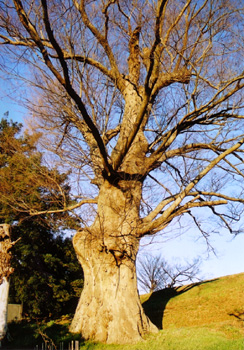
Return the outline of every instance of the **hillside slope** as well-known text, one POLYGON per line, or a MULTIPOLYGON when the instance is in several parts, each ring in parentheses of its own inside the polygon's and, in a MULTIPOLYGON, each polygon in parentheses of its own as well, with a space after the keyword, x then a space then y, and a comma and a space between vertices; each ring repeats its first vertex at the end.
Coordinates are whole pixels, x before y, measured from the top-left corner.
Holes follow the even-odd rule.
POLYGON ((178 328, 184 327, 209 326, 214 325, 215 329, 219 327, 221 329, 228 328, 232 326, 239 330, 244 336, 244 273, 235 275, 227 276, 212 280, 206 281, 199 283, 171 289, 165 289, 154 293, 150 295, 146 295, 142 296, 142 300, 143 306, 147 314, 158 327, 165 330, 173 327, 178 328))

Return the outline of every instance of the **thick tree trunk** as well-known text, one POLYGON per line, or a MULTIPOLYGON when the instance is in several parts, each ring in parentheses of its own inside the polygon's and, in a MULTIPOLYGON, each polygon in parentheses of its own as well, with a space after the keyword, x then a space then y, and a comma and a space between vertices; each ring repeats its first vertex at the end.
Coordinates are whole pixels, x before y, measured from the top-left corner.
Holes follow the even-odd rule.
MULTIPOLYGON (((83 268, 85 281, 83 291, 71 327, 71 332, 81 333, 84 338, 109 343, 126 343, 139 341, 146 333, 157 332, 156 328, 145 315, 138 296, 135 262, 139 246, 139 238, 137 234, 137 229, 140 223, 140 206, 142 195, 142 184, 145 171, 145 162, 148 143, 140 129, 129 150, 124 155, 123 161, 118 170, 117 178, 105 180, 101 184, 98 199, 97 216, 93 225, 77 233, 74 239, 74 246, 79 260, 83 268)), ((123 154, 124 148, 140 108, 141 98, 132 84, 128 83, 124 96, 126 101, 123 126, 121 128, 118 142, 111 157, 117 161, 123 154)))
POLYGON ((131 183, 122 183, 115 187, 105 181, 100 191, 98 205, 98 214, 94 223, 91 227, 77 233, 74 238, 74 246, 80 262, 83 268, 85 280, 84 287, 70 330, 75 333, 81 333, 84 338, 109 343, 125 343, 139 341, 146 333, 158 331, 144 313, 138 296, 135 263, 139 242, 136 236, 136 226, 139 220, 138 193, 140 198, 141 184, 137 182, 131 183))
MULTIPOLYGON (((81 333, 84 338, 109 343, 126 343, 140 340, 146 333, 155 331, 156 327, 150 323, 149 319, 145 315, 141 306, 137 290, 137 283, 134 263, 126 259, 118 266, 111 252, 99 251, 94 247, 88 254, 84 250, 84 255, 82 261, 82 266, 84 271, 85 281, 84 288, 71 327, 71 331, 75 333, 81 333)), ((82 245, 81 241, 86 239, 84 237, 84 231, 76 235, 75 241, 79 241, 79 245, 82 245)), ((81 249, 78 253, 81 254, 81 249)))

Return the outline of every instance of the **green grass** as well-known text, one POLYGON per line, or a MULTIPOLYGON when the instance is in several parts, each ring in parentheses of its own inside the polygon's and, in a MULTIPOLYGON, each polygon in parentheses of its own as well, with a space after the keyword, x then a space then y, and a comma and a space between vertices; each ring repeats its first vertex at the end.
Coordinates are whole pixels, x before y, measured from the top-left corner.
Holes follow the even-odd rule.
MULTIPOLYGON (((143 341, 139 343, 128 345, 113 345, 97 344, 90 342, 81 343, 80 350, 244 350, 244 273, 236 275, 228 276, 217 279, 173 289, 167 289, 150 294, 141 297, 142 303, 146 313, 150 318, 161 329, 158 334, 150 335, 143 341)), ((42 331, 52 338, 56 344, 61 341, 71 340, 73 336, 68 333, 68 320, 64 319, 58 322, 51 322, 41 326, 42 331)), ((25 333, 32 334, 33 341, 37 344, 38 336, 40 337, 40 333, 35 325, 29 324, 26 330, 22 329, 21 337, 25 340, 25 333)), ((19 337, 15 334, 15 340, 19 337)), ((15 325, 15 333, 17 329, 15 325)))
POLYGON ((181 328, 182 327, 213 325, 217 327, 223 324, 229 324, 242 329, 244 321, 244 273, 242 273, 200 283, 194 284, 172 289, 167 289, 153 293, 152 295, 143 296, 143 305, 146 312, 154 323, 160 328, 167 329, 171 327, 181 328))
POLYGON ((81 348, 81 350, 244 350, 244 338, 230 339, 226 338, 226 336, 219 332, 199 327, 196 328, 184 328, 161 331, 156 335, 148 337, 148 339, 143 342, 131 345, 109 345, 89 343, 85 343, 81 348))

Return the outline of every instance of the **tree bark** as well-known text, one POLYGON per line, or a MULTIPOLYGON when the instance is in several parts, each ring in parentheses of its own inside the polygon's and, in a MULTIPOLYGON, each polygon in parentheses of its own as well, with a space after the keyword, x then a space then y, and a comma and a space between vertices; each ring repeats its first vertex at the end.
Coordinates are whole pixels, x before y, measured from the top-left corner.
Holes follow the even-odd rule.
POLYGON ((148 144, 141 130, 137 134, 131 146, 127 146, 127 139, 137 115, 141 100, 133 86, 129 83, 125 90, 125 108, 124 117, 126 121, 121 129, 119 139, 112 156, 116 163, 120 154, 124 154, 123 162, 118 170, 117 178, 104 180, 100 188, 98 198, 97 216, 92 226, 78 232, 74 238, 74 246, 79 260, 83 268, 85 281, 83 290, 71 327, 71 332, 81 333, 84 338, 109 343, 129 343, 140 340, 147 333, 154 332, 158 330, 145 315, 141 305, 137 288, 137 283, 135 263, 139 245, 139 238, 137 234, 137 230, 141 220, 139 215, 142 192, 143 175, 145 170, 145 155, 147 151, 148 144))
POLYGON ((158 331, 144 313, 138 296, 135 261, 139 245, 139 241, 136 235, 136 228, 139 218, 138 196, 141 192, 141 183, 134 181, 128 182, 122 181, 116 186, 112 185, 106 180, 100 191, 98 203, 98 215, 92 226, 77 233, 74 238, 74 246, 79 260, 83 268, 85 280, 84 287, 70 330, 75 333, 81 333, 84 338, 107 343, 127 343, 140 340, 146 333, 158 331))

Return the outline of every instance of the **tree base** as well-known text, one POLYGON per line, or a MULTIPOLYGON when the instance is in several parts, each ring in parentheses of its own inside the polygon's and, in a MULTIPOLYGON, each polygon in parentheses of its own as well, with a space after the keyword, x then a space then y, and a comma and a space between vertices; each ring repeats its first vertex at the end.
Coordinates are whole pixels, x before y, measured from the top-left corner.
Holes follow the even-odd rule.
POLYGON ((152 324, 148 317, 145 315, 137 295, 129 300, 125 297, 118 296, 112 299, 108 297, 108 301, 102 302, 101 298, 92 297, 90 292, 83 291, 73 320, 70 329, 71 333, 80 333, 85 340, 91 340, 111 344, 119 344, 134 343, 142 340, 147 334, 158 332, 158 328, 152 324))
POLYGON ((137 284, 135 267, 135 263, 130 259, 124 259, 118 263, 113 254, 108 251, 100 251, 97 249, 92 249, 92 243, 89 241, 89 249, 84 249, 84 242, 82 233, 77 233, 74 239, 74 245, 84 271, 85 280, 84 287, 75 315, 69 330, 74 333, 80 333, 84 339, 108 343, 131 343, 141 341, 146 334, 158 331, 157 327, 151 323, 145 314, 141 305, 137 289, 137 284))

